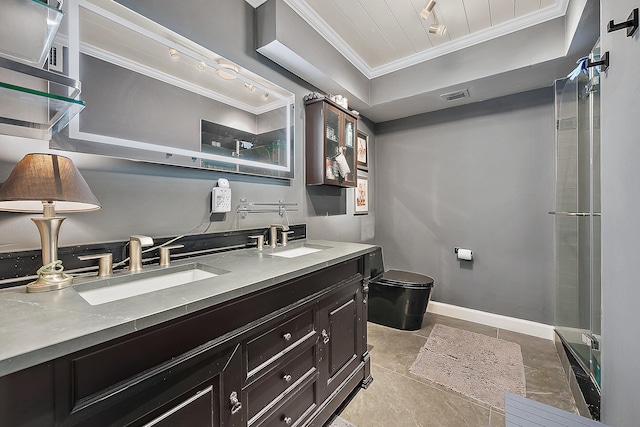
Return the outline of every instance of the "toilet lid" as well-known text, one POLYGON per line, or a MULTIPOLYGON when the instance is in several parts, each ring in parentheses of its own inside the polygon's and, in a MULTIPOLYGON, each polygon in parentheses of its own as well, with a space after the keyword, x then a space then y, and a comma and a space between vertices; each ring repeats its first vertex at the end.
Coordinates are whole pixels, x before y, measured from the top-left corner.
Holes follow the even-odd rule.
POLYGON ((432 287, 434 282, 433 278, 428 276, 416 273, 404 271, 396 270, 385 271, 381 279, 388 282, 395 282, 399 284, 411 286, 423 286, 432 287))

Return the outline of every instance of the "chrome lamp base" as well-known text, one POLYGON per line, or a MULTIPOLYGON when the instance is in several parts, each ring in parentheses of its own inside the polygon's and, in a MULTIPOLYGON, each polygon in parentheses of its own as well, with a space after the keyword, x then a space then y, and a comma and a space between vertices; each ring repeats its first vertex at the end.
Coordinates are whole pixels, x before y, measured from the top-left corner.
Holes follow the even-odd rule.
POLYGON ((52 291, 62 289, 66 287, 71 286, 73 282, 73 278, 63 273, 41 273, 39 277, 36 281, 32 282, 27 285, 27 292, 32 293, 52 291))
MULTIPOLYGON (((42 253, 43 266, 47 266, 57 260, 58 236, 60 227, 65 218, 47 215, 48 212, 45 209, 45 216, 41 218, 31 218, 36 225, 40 234, 42 253)), ((57 266, 53 266, 49 269, 39 270, 39 276, 37 280, 27 285, 27 292, 31 293, 52 291, 62 289, 73 284, 73 278, 63 273, 63 269, 61 263, 57 266)))

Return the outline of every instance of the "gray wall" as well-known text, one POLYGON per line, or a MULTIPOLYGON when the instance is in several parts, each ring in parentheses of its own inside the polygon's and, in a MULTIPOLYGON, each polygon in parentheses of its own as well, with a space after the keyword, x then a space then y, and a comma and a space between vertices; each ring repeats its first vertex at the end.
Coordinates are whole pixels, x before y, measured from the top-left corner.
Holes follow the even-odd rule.
POLYGON ((548 88, 380 124, 376 129, 376 176, 377 190, 376 243, 383 245, 386 267, 410 270, 430 275, 435 279, 433 300, 470 308, 549 324, 553 323, 554 266, 553 253, 553 218, 547 213, 554 207, 554 115, 553 90, 548 88), (453 247, 471 248, 474 252, 475 262, 457 261, 453 247))
POLYGON ((611 66, 601 79, 602 180, 602 417, 604 423, 615 427, 637 426, 640 418, 640 407, 638 403, 638 387, 640 380, 638 365, 640 350, 640 311, 638 307, 640 292, 636 252, 640 239, 640 223, 638 219, 640 204, 638 185, 640 181, 640 139, 638 135, 638 120, 640 109, 635 98, 640 91, 640 84, 637 71, 640 66, 640 42, 637 34, 632 38, 627 38, 624 30, 608 34, 605 27, 610 20, 625 21, 631 10, 639 5, 636 0, 601 0, 601 18, 602 52, 609 51, 611 56, 611 66))
MULTIPOLYGON (((317 89, 256 53, 254 43, 254 10, 246 1, 200 0, 181 2, 148 0, 128 2, 139 11, 235 62, 243 68, 253 72, 296 94, 295 117, 295 180, 286 181, 151 164, 76 153, 63 153, 74 160, 103 207, 100 211, 68 214, 60 234, 60 246, 75 244, 127 239, 130 234, 146 234, 152 236, 169 236, 188 232, 207 219, 211 201, 210 191, 218 177, 228 177, 233 191, 231 213, 216 216, 197 230, 210 232, 259 227, 286 221, 277 214, 251 214, 243 220, 235 211, 241 197, 258 202, 275 202, 280 199, 298 203, 298 211, 288 213, 290 223, 307 223, 309 227, 308 237, 347 241, 373 240, 373 209, 369 216, 353 216, 353 190, 343 190, 325 201, 322 209, 318 208, 317 197, 309 194, 304 182, 304 108, 301 97, 317 89), (336 211, 345 212, 340 215, 326 215, 336 211)), ((36 248, 40 245, 37 230, 28 215, 0 212, 0 246, 0 252, 36 248)), ((48 151, 48 142, 0 135, 0 182, 4 181, 14 166, 25 153, 48 151)), ((372 126, 361 120, 361 128, 370 135, 371 151, 375 142, 372 126)))

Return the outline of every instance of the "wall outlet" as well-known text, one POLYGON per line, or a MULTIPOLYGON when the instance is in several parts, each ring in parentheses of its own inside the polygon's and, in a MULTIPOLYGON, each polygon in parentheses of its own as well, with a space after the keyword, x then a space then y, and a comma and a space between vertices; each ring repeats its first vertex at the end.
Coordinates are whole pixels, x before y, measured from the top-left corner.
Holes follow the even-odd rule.
POLYGON ((64 48, 62 44, 58 43, 53 43, 51 47, 50 52, 48 59, 48 70, 60 73, 64 73, 64 48))
POLYGON ((227 187, 214 187, 212 191, 212 211, 217 213, 222 212, 227 212, 231 211, 231 188, 227 187))

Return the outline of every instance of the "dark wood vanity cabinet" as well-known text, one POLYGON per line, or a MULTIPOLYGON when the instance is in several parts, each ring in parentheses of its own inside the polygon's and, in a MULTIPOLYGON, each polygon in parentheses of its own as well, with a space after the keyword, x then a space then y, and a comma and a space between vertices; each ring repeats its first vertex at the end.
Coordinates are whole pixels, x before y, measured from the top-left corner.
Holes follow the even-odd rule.
POLYGON ((344 187, 356 187, 357 171, 356 139, 358 116, 327 99, 313 99, 305 103, 305 130, 306 152, 306 185, 330 185, 344 187))
POLYGON ((359 257, 242 297, 34 367, 0 378, 0 425, 21 426, 275 426, 322 426, 351 395, 371 381, 366 341, 366 314, 363 295, 366 288, 364 257, 359 257))

